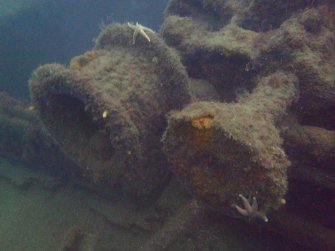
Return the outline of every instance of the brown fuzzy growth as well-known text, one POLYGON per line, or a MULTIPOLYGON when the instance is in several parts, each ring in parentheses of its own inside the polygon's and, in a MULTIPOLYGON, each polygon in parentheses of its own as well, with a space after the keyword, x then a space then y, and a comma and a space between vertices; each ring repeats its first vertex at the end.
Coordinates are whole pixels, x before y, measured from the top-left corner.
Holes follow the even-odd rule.
POLYGON ((166 125, 164 116, 169 110, 179 108, 189 101, 187 76, 175 53, 171 51, 157 35, 150 34, 151 42, 138 38, 135 45, 131 44, 133 31, 126 25, 115 24, 104 29, 96 41, 96 49, 74 58, 71 62, 69 69, 57 64, 44 65, 35 70, 30 81, 31 95, 35 106, 44 123, 66 154, 71 157, 82 167, 83 173, 98 183, 112 187, 121 187, 125 193, 141 201, 151 198, 150 194, 156 193, 168 175, 164 157, 160 152, 160 137, 166 125))
POLYGON ((258 86, 250 96, 235 104, 227 104, 215 102, 197 102, 190 105, 179 112, 172 113, 169 119, 169 124, 163 138, 164 148, 174 173, 196 198, 213 208, 229 212, 231 204, 237 203, 239 193, 249 197, 256 197, 262 210, 266 211, 279 206, 286 192, 287 186, 286 170, 290 163, 281 147, 282 141, 278 131, 274 125, 274 121, 281 116, 296 94, 296 79, 293 75, 289 75, 279 72, 260 79, 258 86), (272 78, 278 78, 282 85, 274 87, 270 84, 272 78))

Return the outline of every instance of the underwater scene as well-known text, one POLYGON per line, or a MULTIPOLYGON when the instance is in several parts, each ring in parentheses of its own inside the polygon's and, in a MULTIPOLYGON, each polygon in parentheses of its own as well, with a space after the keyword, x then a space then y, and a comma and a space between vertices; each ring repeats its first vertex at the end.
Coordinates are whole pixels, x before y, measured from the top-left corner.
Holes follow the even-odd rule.
POLYGON ((0 251, 335 251, 335 0, 33 0, 0 0, 0 251))

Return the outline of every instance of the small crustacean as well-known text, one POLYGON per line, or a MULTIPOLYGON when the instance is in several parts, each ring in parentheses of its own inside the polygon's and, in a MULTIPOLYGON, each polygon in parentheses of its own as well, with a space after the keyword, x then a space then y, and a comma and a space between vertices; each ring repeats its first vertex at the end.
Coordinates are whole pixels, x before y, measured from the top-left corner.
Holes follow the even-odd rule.
POLYGON ((258 210, 258 205, 256 197, 253 197, 252 200, 252 204, 241 194, 239 194, 239 197, 242 199, 244 208, 242 208, 239 206, 235 204, 231 205, 242 215, 248 217, 251 219, 254 218, 258 218, 263 220, 268 223, 268 219, 264 213, 258 210))

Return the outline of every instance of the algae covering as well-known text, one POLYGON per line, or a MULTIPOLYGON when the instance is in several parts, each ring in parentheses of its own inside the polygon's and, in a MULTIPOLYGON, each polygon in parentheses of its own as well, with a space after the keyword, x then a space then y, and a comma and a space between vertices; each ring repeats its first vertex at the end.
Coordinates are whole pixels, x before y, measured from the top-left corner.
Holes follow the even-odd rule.
POLYGON ((188 80, 186 73, 177 56, 155 33, 150 34, 151 43, 139 35, 133 45, 133 30, 126 25, 115 24, 105 28, 97 39, 95 49, 72 59, 68 68, 57 64, 52 64, 39 67, 33 74, 30 83, 33 103, 44 123, 66 154, 75 160, 83 168, 83 174, 93 179, 96 183, 106 185, 111 188, 121 188, 126 194, 143 203, 158 194, 169 175, 165 159, 160 150, 160 138, 166 126, 165 115, 170 110, 180 108, 189 101, 189 95, 187 90, 188 80))
MULTIPOLYGON (((269 227, 308 247, 330 250, 335 246, 334 232, 323 225, 307 224, 309 232, 300 224, 302 211, 309 211, 311 200, 300 209, 297 200, 304 190, 296 189, 295 180, 306 182, 335 191, 334 181, 335 79, 335 10, 333 1, 287 1, 171 0, 165 12, 166 17, 159 34, 138 24, 115 24, 105 27, 97 39, 95 48, 72 59, 67 67, 57 64, 44 65, 35 70, 30 81, 30 86, 33 105, 48 130, 66 154, 79 164, 83 175, 108 190, 120 190, 136 202, 158 201, 161 190, 167 191, 171 172, 191 196, 179 212, 152 234, 148 242, 141 245, 143 250, 150 250, 154 247, 163 250, 173 247, 173 242, 185 233, 201 218, 213 212, 246 219, 259 218, 269 222, 269 227), (270 212, 284 207, 286 199, 288 211, 270 212)), ((80 231, 73 230, 68 234, 79 241, 83 236, 80 231)), ((181 190, 172 192, 169 202, 176 200, 181 190)), ((322 222, 333 221, 322 214, 322 222)))
POLYGON ((163 138, 165 152, 171 163, 171 167, 176 175, 194 196, 211 208, 228 211, 231 206, 238 203, 238 194, 242 194, 248 198, 256 197, 261 210, 267 211, 271 208, 278 208, 282 203, 287 190, 287 168, 290 163, 281 147, 282 141, 278 131, 274 125, 274 121, 282 116, 296 94, 296 78, 292 75, 287 75, 282 72, 278 72, 267 77, 260 79, 258 86, 251 95, 235 104, 229 104, 210 102, 194 102, 179 112, 171 113, 168 127, 163 138), (280 81, 280 86, 273 86, 274 79, 280 81))
POLYGON ((290 179, 299 179, 297 170, 303 170, 308 180, 315 182, 313 175, 315 166, 322 166, 325 172, 321 179, 328 187, 332 187, 326 177, 331 174, 334 164, 332 150, 334 146, 333 141, 334 121, 335 61, 334 46, 335 36, 334 1, 269 1, 171 0, 165 11, 165 20, 161 28, 161 33, 168 45, 177 49, 193 83, 197 81, 207 81, 217 92, 220 98, 210 103, 193 103, 180 112, 173 112, 169 118, 169 125, 164 137, 164 148, 173 163, 171 168, 188 188, 206 204, 215 208, 228 207, 238 199, 238 194, 246 193, 248 199, 263 197, 268 198, 258 204, 265 209, 278 206, 285 193, 287 181, 285 171, 289 166, 289 160, 293 165, 289 168, 290 179), (273 157, 282 174, 272 176, 272 182, 258 182, 258 175, 251 177, 229 172, 229 166, 234 170, 242 167, 254 174, 264 167, 267 172, 273 157), (287 81, 293 84, 290 95, 282 84, 287 81), (269 116, 273 118, 261 125, 256 125, 269 116), (262 104, 270 110, 256 110, 262 104), (226 166, 228 175, 222 175, 223 171, 222 166, 226 166), (254 162, 255 156, 267 155, 254 162), (236 182, 233 191, 226 189, 236 182), (261 99, 257 94, 262 89, 263 94, 261 99), (281 95, 282 104, 276 102, 281 95), (258 131, 265 134, 257 138, 258 131), (216 163, 224 164, 216 168, 216 163))

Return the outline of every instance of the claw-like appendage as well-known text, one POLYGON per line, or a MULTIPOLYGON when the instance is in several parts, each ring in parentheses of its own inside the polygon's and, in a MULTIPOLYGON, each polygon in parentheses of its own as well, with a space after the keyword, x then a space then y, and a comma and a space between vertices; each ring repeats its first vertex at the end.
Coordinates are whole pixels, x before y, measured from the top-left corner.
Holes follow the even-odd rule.
POLYGON ((132 29, 134 31, 133 36, 133 44, 135 44, 137 36, 140 35, 144 37, 148 42, 151 42, 150 38, 147 34, 146 32, 149 32, 154 33, 154 31, 153 30, 138 23, 134 24, 128 22, 128 27, 132 29))
POLYGON ((244 208, 242 208, 239 206, 235 204, 233 205, 240 214, 247 217, 252 218, 257 218, 261 219, 266 222, 268 222, 268 219, 264 213, 258 210, 258 205, 256 197, 253 197, 252 200, 252 204, 250 204, 249 200, 245 198, 242 194, 238 194, 241 199, 243 203, 244 208))

